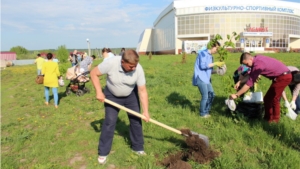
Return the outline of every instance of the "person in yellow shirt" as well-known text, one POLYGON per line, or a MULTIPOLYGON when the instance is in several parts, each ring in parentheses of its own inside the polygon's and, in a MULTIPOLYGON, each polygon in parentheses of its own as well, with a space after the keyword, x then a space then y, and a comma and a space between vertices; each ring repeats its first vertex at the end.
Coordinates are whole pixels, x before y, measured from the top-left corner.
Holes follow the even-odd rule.
POLYGON ((52 90, 52 91, 54 99, 55 108, 58 108, 58 78, 60 75, 58 64, 57 62, 53 62, 53 55, 52 53, 48 53, 47 56, 48 62, 45 62, 42 67, 42 73, 44 76, 44 83, 43 83, 45 88, 44 93, 45 91, 45 100, 46 98, 45 104, 48 105, 49 103, 49 90, 51 86, 52 90))
POLYGON ((41 72, 43 64, 45 61, 45 59, 40 56, 42 55, 38 54, 37 53, 37 58, 36 58, 34 63, 37 65, 37 71, 38 75, 41 75, 41 72))

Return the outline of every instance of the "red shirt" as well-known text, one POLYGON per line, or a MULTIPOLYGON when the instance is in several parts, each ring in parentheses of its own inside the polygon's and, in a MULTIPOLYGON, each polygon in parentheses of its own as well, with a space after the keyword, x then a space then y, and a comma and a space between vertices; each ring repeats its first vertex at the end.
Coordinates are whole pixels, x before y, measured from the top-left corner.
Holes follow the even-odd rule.
POLYGON ((289 71, 289 69, 281 62, 273 58, 261 55, 258 55, 253 58, 253 66, 252 66, 249 79, 246 84, 251 87, 252 87, 254 83, 257 79, 259 75, 262 75, 270 79, 276 78, 276 77, 281 75, 285 72, 289 71))

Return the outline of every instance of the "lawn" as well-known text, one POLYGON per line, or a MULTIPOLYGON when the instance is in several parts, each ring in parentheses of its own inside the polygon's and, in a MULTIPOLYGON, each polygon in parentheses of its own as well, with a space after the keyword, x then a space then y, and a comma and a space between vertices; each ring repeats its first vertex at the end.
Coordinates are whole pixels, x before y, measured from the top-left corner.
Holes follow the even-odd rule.
MULTIPOLYGON (((90 81, 85 85, 92 91, 80 97, 73 94, 65 96, 65 87, 59 87, 59 108, 55 110, 52 96, 48 107, 44 103, 44 86, 35 84, 36 70, 35 65, 9 67, 1 71, 1 167, 7 169, 31 169, 70 168, 86 169, 101 168, 135 169, 166 168, 159 163, 168 154, 182 150, 185 146, 185 137, 150 123, 143 123, 146 156, 139 157, 131 151, 128 127, 128 119, 124 111, 120 112, 115 132, 112 149, 105 165, 100 166, 97 161, 97 151, 98 141, 104 116, 104 110, 103 103, 98 102, 95 98, 95 91, 90 81)), ((141 56, 140 62, 144 69, 146 76, 149 99, 149 111, 153 119, 177 129, 187 128, 194 131, 209 136, 211 148, 221 153, 219 157, 206 164, 199 164, 192 161, 188 161, 193 168, 256 169, 260 168, 285 169, 299 169, 300 163, 300 119, 292 120, 285 116, 283 108, 279 124, 267 124, 261 119, 248 119, 242 116, 233 116, 227 109, 224 102, 232 91, 233 82, 231 78, 234 71, 239 65, 239 54, 231 54, 226 62, 228 69, 224 76, 212 75, 212 81, 216 96, 211 112, 212 117, 208 119, 199 118, 199 102, 201 97, 197 87, 193 86, 191 81, 196 55, 187 55, 186 63, 182 63, 182 55, 153 55, 151 59, 146 56, 141 56)), ((300 55, 296 53, 267 54, 277 59, 288 65, 293 65, 300 68, 300 55)), ((258 88, 265 93, 270 83, 269 79, 263 78, 259 83, 258 88)), ((60 64, 62 72, 66 70, 70 63, 60 64)), ((103 61, 99 59, 94 62, 93 67, 103 61)), ((286 89, 288 98, 292 98, 290 92, 286 89)), ((105 75, 100 80, 105 85, 105 75)), ((66 85, 70 82, 65 80, 66 85)))

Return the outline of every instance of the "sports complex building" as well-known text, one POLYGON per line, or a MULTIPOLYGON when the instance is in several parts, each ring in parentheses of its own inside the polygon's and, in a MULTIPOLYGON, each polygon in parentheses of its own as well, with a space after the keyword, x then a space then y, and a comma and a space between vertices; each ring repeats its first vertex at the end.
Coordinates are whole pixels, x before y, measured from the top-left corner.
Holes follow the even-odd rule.
MULTIPOLYGON (((292 49, 300 51, 300 3, 275 0, 260 0, 238 1, 234 0, 214 1, 190 0, 175 0, 161 12, 154 22, 153 27, 149 29, 145 29, 141 35, 137 47, 138 54, 147 54, 151 52, 154 54, 180 54, 182 50, 182 41, 209 40, 217 34, 221 35, 226 40, 227 34, 231 34, 235 32, 240 35, 240 39, 235 42, 236 48, 245 51, 276 51, 281 50, 288 51, 292 49)), ((220 43, 223 44, 224 40, 220 43)))

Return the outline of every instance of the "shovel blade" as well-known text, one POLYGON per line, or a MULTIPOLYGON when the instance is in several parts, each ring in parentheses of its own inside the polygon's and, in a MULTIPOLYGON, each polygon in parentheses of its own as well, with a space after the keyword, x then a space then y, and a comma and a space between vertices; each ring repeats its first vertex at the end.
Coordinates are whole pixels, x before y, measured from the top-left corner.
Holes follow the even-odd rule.
POLYGON ((209 146, 209 139, 206 135, 200 134, 192 131, 190 132, 194 135, 198 135, 200 139, 202 139, 205 143, 208 148, 209 146))
MULTIPOLYGON (((190 131, 192 135, 196 135, 197 136, 204 141, 207 147, 209 147, 209 138, 205 135, 194 132, 195 131, 190 131)), ((181 134, 187 137, 190 137, 186 134, 181 134)))

